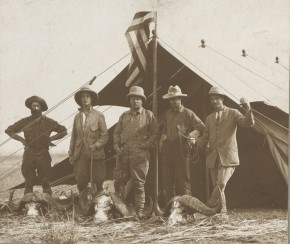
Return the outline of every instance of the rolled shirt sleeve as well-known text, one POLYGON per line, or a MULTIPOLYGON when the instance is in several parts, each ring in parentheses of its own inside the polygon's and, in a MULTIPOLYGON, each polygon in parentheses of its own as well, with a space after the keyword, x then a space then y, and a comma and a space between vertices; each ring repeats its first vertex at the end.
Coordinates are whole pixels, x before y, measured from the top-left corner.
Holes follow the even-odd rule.
POLYGON ((191 133, 190 131, 190 136, 197 138, 198 137, 203 133, 205 126, 203 122, 198 118, 200 117, 197 117, 195 113, 191 112, 193 113, 190 113, 190 117, 191 125, 194 129, 191 133))
POLYGON ((5 133, 9 135, 10 137, 13 134, 21 132, 23 128, 27 125, 27 119, 22 119, 18 121, 12 125, 8 126, 8 127, 5 131, 5 133))

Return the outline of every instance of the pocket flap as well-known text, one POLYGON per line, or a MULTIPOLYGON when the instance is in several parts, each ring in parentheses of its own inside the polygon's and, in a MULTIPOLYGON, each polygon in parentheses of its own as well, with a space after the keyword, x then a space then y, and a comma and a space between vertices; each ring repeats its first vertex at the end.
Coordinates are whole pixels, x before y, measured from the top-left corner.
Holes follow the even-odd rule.
POLYGON ((98 126, 94 125, 90 127, 91 131, 93 131, 93 132, 98 130, 98 126))

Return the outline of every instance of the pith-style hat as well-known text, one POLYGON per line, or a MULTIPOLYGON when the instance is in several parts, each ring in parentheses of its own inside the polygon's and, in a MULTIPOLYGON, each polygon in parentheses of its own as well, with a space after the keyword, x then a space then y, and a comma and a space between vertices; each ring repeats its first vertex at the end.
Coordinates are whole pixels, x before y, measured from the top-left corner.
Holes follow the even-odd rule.
POLYGON ((77 104, 81 107, 82 107, 81 97, 81 93, 86 92, 90 94, 91 96, 91 104, 92 106, 96 106, 97 105, 97 101, 98 95, 95 91, 91 90, 89 87, 85 86, 80 89, 80 90, 75 93, 74 97, 77 104))

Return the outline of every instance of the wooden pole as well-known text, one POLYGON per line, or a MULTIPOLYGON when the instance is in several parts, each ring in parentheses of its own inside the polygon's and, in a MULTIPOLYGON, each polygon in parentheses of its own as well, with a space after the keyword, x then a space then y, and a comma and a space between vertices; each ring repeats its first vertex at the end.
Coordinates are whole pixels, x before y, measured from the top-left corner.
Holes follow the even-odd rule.
MULTIPOLYGON (((205 189, 206 193, 205 198, 206 202, 208 202, 210 198, 209 183, 209 171, 206 165, 205 168, 205 189)), ((207 116, 206 106, 207 104, 206 96, 204 96, 204 98, 203 105, 204 103, 203 112, 203 121, 205 121, 207 116)), ((207 92, 204 86, 203 87, 203 93, 204 95, 206 91, 207 92)))
MULTIPOLYGON (((152 32, 153 36, 152 42, 153 42, 153 88, 153 96, 152 111, 155 117, 155 118, 157 122, 158 117, 157 116, 157 11, 156 14, 155 28, 152 32)), ((154 150, 155 160, 155 186, 154 203, 153 207, 155 214, 155 215, 159 216, 163 214, 159 207, 158 199, 159 195, 158 190, 158 181, 159 183, 158 174, 158 144, 157 142, 154 150)))

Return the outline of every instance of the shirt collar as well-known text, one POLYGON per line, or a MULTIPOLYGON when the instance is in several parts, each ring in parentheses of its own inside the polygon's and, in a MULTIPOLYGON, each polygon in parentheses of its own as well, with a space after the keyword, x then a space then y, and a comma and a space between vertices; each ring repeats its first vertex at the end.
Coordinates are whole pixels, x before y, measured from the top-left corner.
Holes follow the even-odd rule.
POLYGON ((36 121, 37 122, 44 119, 45 117, 45 116, 41 114, 41 115, 36 117, 31 115, 31 117, 30 115, 31 119, 36 121))
POLYGON ((216 113, 220 113, 224 111, 225 109, 225 105, 223 105, 223 107, 219 110, 215 110, 216 113))
POLYGON ((129 113, 133 115, 136 114, 141 114, 144 108, 142 107, 140 108, 136 111, 131 108, 129 111, 129 113))
POLYGON ((177 112, 183 112, 184 110, 184 106, 182 105, 177 109, 172 109, 172 111, 177 112))
MULTIPOLYGON (((83 111, 83 109, 82 108, 78 108, 78 111, 82 113, 83 111)), ((90 113, 93 109, 93 108, 91 105, 90 109, 90 113)))

